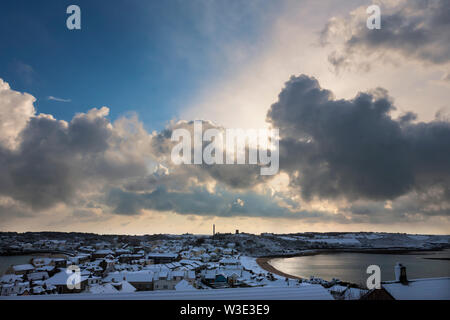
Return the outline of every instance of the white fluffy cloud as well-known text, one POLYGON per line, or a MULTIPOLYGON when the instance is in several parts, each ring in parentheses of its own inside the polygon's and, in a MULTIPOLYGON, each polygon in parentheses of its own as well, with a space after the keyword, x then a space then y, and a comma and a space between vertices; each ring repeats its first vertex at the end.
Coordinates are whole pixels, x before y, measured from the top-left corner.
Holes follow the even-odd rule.
POLYGON ((27 93, 21 93, 11 89, 8 83, 0 79, 0 144, 7 148, 13 149, 17 147, 19 143, 19 134, 25 127, 30 119, 35 113, 35 109, 33 104, 36 100, 33 96, 27 93))

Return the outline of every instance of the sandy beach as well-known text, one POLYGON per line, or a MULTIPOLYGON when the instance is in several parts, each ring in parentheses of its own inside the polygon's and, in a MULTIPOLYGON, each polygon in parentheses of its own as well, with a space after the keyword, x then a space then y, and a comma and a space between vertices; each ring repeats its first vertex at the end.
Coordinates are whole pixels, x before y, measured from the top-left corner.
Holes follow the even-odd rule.
POLYGON ((280 271, 276 269, 271 265, 269 263, 270 260, 274 258, 267 258, 261 257, 263 258, 257 258, 256 261, 259 266, 263 269, 267 271, 280 276, 285 277, 292 279, 301 279, 300 277, 294 276, 280 271))

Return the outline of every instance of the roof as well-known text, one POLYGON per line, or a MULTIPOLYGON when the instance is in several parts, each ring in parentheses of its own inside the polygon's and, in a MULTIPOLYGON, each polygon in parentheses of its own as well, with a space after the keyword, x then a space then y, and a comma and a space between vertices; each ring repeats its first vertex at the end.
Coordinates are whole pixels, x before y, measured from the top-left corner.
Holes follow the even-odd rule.
POLYGON ((29 279, 27 280, 34 280, 47 279, 49 277, 48 273, 44 271, 39 271, 41 272, 35 272, 28 274, 27 278, 29 279))
MULTIPOLYGON (((55 285, 67 285, 67 281, 69 277, 71 274, 66 273, 66 269, 61 269, 62 271, 58 273, 57 273, 50 278, 46 280, 45 281, 46 284, 55 285)), ((87 279, 87 277, 82 275, 80 275, 80 282, 82 282, 87 279)), ((74 278, 74 281, 78 279, 74 278)))
POLYGON ((12 283, 16 281, 16 280, 21 281, 22 281, 22 275, 8 274, 4 274, 6 275, 1 276, 0 281, 0 283, 12 283))
POLYGON ((53 266, 41 266, 43 267, 38 267, 34 270, 38 272, 43 271, 51 271, 56 268, 53 266))
POLYGON ((387 282, 382 284, 382 287, 397 300, 450 300, 450 277, 443 278, 432 278, 409 280, 408 284, 404 285, 399 282, 387 282))
POLYGON ((109 283, 102 285, 98 285, 90 286, 89 288, 89 292, 92 294, 111 294, 118 293, 118 290, 113 287, 110 283, 109 283))
POLYGON ((13 300, 17 299, 24 300, 68 300, 81 299, 79 300, 92 299, 111 300, 115 299, 128 300, 334 300, 329 292, 320 285, 304 285, 304 286, 288 288, 272 287, 238 288, 219 289, 209 290, 198 290, 180 291, 174 290, 152 291, 145 291, 130 293, 124 293, 119 295, 113 294, 103 294, 99 295, 85 294, 50 295, 34 296, 21 296, 23 297, 8 296, 3 298, 13 300))
POLYGON ((348 289, 344 291, 344 299, 347 300, 359 300, 362 296, 368 292, 368 290, 356 288, 348 288, 348 289))
POLYGON ((206 272, 204 274, 204 278, 207 279, 214 279, 216 275, 216 271, 217 272, 214 268, 213 270, 206 270, 206 272))
POLYGON ((94 255, 95 254, 100 255, 104 255, 113 254, 114 252, 112 250, 108 249, 104 249, 100 250, 95 251, 94 255))
POLYGON ((185 280, 182 280, 175 285, 175 290, 180 291, 186 291, 197 290, 194 287, 185 280))
POLYGON ((36 286, 32 288, 33 293, 35 294, 39 294, 46 291, 44 290, 46 289, 42 289, 44 288, 40 286, 36 286))
POLYGON ((154 275, 152 271, 138 271, 136 272, 115 272, 109 273, 107 277, 103 280, 108 281, 120 281, 125 280, 129 282, 153 282, 153 275, 154 275))
POLYGON ((169 277, 169 273, 166 271, 159 271, 161 272, 156 272, 154 276, 154 279, 157 280, 161 278, 167 278, 169 277))
POLYGON ((332 292, 334 292, 341 293, 345 291, 349 287, 345 286, 344 286, 336 284, 336 285, 333 286, 328 289, 332 292))
POLYGON ((35 265, 39 264, 40 265, 49 265, 52 261, 52 259, 51 258, 43 257, 37 257, 32 259, 32 263, 35 265))
POLYGON ((239 264, 240 262, 240 260, 233 258, 224 258, 219 261, 219 262, 225 264, 239 264))
POLYGON ((231 276, 236 275, 237 277, 241 276, 242 272, 242 270, 240 269, 218 269, 218 273, 220 273, 227 277, 233 277, 231 276))
POLYGON ((178 254, 174 253, 150 253, 146 256, 149 258, 170 258, 174 259, 178 257, 178 254))
POLYGON ((24 271, 33 270, 35 267, 33 265, 29 264, 22 264, 20 265, 14 265, 13 268, 14 271, 24 271))
POLYGON ((185 276, 185 272, 183 271, 173 271, 172 274, 173 277, 183 277, 185 276))
POLYGON ((136 288, 128 282, 126 281, 121 281, 120 284, 120 290, 119 287, 116 287, 116 289, 121 293, 131 293, 136 291, 136 288))

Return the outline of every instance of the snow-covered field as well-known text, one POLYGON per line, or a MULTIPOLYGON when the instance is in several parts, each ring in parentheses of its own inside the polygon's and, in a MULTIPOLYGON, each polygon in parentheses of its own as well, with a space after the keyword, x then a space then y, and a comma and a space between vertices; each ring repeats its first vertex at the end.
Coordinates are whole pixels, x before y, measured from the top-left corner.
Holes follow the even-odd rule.
MULTIPOLYGON (((449 244, 450 236, 441 235, 415 235, 386 233, 362 232, 360 233, 326 233, 322 234, 318 233, 282 234, 278 235, 266 236, 266 239, 271 239, 274 243, 278 241, 282 243, 282 253, 288 253, 289 249, 293 248, 297 249, 303 246, 302 251, 303 249, 326 248, 368 248, 366 249, 374 248, 385 249, 394 248, 398 249, 401 248, 410 249, 414 248, 419 249, 427 249, 436 248, 441 244, 449 244)), ((278 254, 272 252, 269 254, 278 254)), ((266 244, 266 247, 271 247, 266 244)))

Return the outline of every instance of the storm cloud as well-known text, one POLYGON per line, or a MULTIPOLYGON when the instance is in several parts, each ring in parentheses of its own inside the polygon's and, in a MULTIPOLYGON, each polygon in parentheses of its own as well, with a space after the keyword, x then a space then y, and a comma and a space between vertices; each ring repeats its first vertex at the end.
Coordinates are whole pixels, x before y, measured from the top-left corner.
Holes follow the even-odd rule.
MULTIPOLYGON (((93 204, 107 213, 128 214, 138 214, 141 209, 166 210, 179 213, 216 214, 234 213, 232 202, 237 200, 239 191, 235 192, 233 201, 228 197, 224 197, 212 190, 228 188, 244 191, 270 178, 260 176, 259 165, 224 165, 214 166, 174 165, 169 157, 175 142, 170 141, 172 130, 182 127, 193 131, 193 122, 184 121, 169 124, 165 130, 151 134, 144 130, 137 117, 121 118, 112 123, 108 120, 109 109, 105 107, 92 109, 85 113, 76 114, 70 122, 55 119, 52 115, 35 114, 34 97, 12 90, 7 83, 2 82, 2 96, 0 128, 5 138, 0 145, 0 194, 6 202, 2 207, 2 218, 6 217, 8 212, 15 216, 24 211, 33 214, 50 209, 59 204, 64 204, 76 210, 90 210, 93 204), (117 198, 118 189, 125 195, 117 198), (13 117, 7 122, 9 113, 13 117), (117 204, 115 199, 121 199, 117 204)), ((238 208, 241 215, 274 215, 286 211, 273 202, 265 201, 265 196, 261 196, 250 211, 244 204, 238 208)), ((207 121, 203 121, 204 128, 220 128, 207 121)))
MULTIPOLYGON (((182 121, 170 124, 160 132, 148 133, 136 117, 120 118, 113 122, 108 119, 109 108, 104 107, 77 114, 69 122, 55 119, 51 115, 35 114, 32 96, 15 92, 5 85, 2 94, 15 98, 1 102, 1 114, 13 113, 18 125, 16 130, 4 120, 0 128, 6 134, 0 144, 0 220, 34 217, 42 212, 52 212, 53 208, 61 204, 77 218, 79 212, 98 220, 102 215, 137 216, 147 211, 172 212, 183 215, 192 215, 226 217, 256 217, 298 219, 314 222, 354 223, 408 220, 426 216, 447 216, 450 208, 450 128, 448 119, 439 113, 434 121, 426 123, 418 122, 414 113, 406 113, 397 118, 390 116, 395 107, 386 90, 379 88, 367 93, 360 93, 352 100, 336 100, 331 91, 322 89, 316 79, 305 75, 290 78, 267 114, 267 122, 280 131, 280 171, 287 177, 286 187, 274 190, 270 182, 278 177, 260 176, 258 165, 174 165, 169 158, 174 143, 170 139, 172 131, 177 128, 192 130, 193 121, 182 121), (317 199, 331 201, 330 209, 313 205, 317 199), (22 111, 14 109, 15 105, 24 106, 22 111), (342 207, 341 199, 347 201, 342 207)), ((203 121, 204 128, 221 128, 209 121, 203 121)))
POLYGON ((423 194, 435 189, 435 200, 449 202, 450 170, 450 123, 439 119, 426 123, 414 123, 414 115, 408 114, 397 119, 392 118, 391 111, 396 109, 385 89, 379 89, 366 93, 359 93, 351 100, 335 100, 331 91, 321 88, 316 79, 305 75, 290 78, 280 94, 278 101, 271 106, 266 119, 274 126, 280 128, 280 168, 289 174, 291 186, 300 190, 304 199, 327 199, 344 198, 351 201, 362 199, 379 201, 392 200, 414 191, 423 194))
MULTIPOLYGON (((109 108, 104 107, 99 109, 93 109, 86 113, 77 114, 70 122, 59 121, 48 115, 31 115, 24 121, 25 125, 23 129, 13 141, 16 147, 10 148, 0 145, 0 194, 11 198, 28 205, 35 210, 48 209, 58 203, 73 204, 80 191, 89 192, 93 185, 106 181, 111 182, 132 176, 138 176, 147 172, 145 163, 138 158, 128 157, 124 159, 117 156, 117 149, 120 138, 106 118, 109 108)), ((8 113, 6 106, 2 111, 8 113)))
POLYGON ((338 71, 343 68, 353 67, 362 61, 356 62, 359 58, 364 61, 361 65, 367 64, 374 60, 390 57, 394 54, 417 61, 426 65, 447 65, 450 61, 450 6, 447 0, 409 0, 407 1, 390 2, 384 1, 381 6, 381 28, 372 30, 366 27, 366 21, 368 17, 365 7, 358 8, 347 17, 334 18, 329 21, 321 33, 321 44, 330 45, 335 49, 330 53, 328 60, 338 71))
POLYGON ((322 211, 306 210, 301 210, 293 211, 284 206, 280 206, 273 195, 269 194, 263 194, 252 191, 240 192, 231 191, 224 188, 216 188, 213 192, 201 187, 192 188, 189 192, 178 192, 170 191, 162 185, 152 192, 142 193, 137 193, 127 192, 120 189, 112 189, 107 196, 107 202, 111 204, 114 208, 114 213, 122 215, 136 215, 142 213, 142 210, 171 211, 185 215, 192 215, 226 217, 256 217, 277 218, 300 219, 311 221, 321 221, 325 220, 343 223, 349 223, 350 219, 341 214, 333 214, 322 211))

